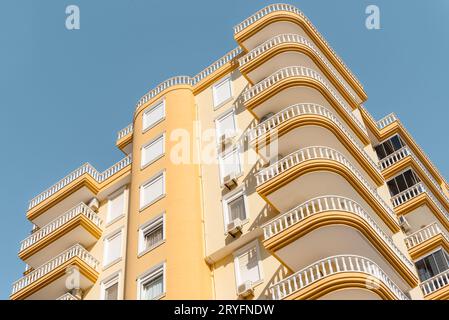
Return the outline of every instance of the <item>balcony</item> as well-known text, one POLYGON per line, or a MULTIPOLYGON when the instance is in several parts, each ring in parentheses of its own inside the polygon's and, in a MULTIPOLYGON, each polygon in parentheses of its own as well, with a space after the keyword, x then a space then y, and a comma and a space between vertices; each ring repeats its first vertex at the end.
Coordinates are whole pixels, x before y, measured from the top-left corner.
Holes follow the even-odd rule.
POLYGON ((20 246, 19 257, 29 265, 35 268, 41 265, 50 259, 55 252, 61 252, 75 244, 78 243, 85 247, 89 247, 95 243, 100 237, 102 232, 101 227, 102 221, 95 212, 83 203, 81 203, 38 230, 22 241, 20 246))
POLYGON ((420 286, 426 300, 445 300, 449 299, 449 270, 448 270, 421 283, 420 286))
POLYGON ((349 159, 353 160, 361 171, 370 174, 366 178, 371 179, 378 185, 382 185, 384 181, 378 165, 365 151, 360 144, 360 140, 356 139, 343 122, 327 108, 313 103, 297 104, 288 107, 248 131, 248 136, 249 144, 258 151, 263 158, 267 152, 267 148, 271 140, 275 139, 276 144, 279 154, 289 154, 306 143, 312 145, 326 145, 340 151, 349 159))
POLYGON ((357 254, 362 254, 381 265, 384 270, 388 270, 392 278, 396 278, 398 272, 403 279, 395 279, 402 283, 404 278, 412 287, 418 283, 414 265, 400 250, 366 210, 358 203, 348 198, 330 195, 312 199, 271 220, 263 226, 264 234, 264 246, 283 262, 289 269, 296 269, 301 265, 307 264, 307 260, 315 260, 323 255, 339 252, 357 254), (291 253, 301 251, 301 257, 291 253), (335 243, 336 236, 340 240, 335 243), (313 239, 320 241, 314 243, 313 239))
POLYGON ((365 126, 352 114, 352 109, 358 106, 354 105, 349 106, 347 103, 328 81, 323 78, 318 72, 312 69, 301 66, 291 66, 279 70, 255 85, 247 89, 243 94, 243 100, 245 107, 255 115, 259 119, 269 113, 276 113, 282 110, 282 106, 291 105, 299 103, 313 103, 324 106, 331 106, 344 120, 359 137, 363 141, 367 141, 367 135, 365 126))
POLYGON ((411 234, 405 238, 405 242, 410 254, 413 259, 419 258, 419 257, 436 249, 439 247, 443 247, 449 250, 449 238, 436 222, 435 222, 411 234))
POLYGON ((332 64, 353 88, 363 100, 366 100, 366 93, 364 92, 363 87, 350 70, 305 15, 294 6, 286 4, 272 4, 260 10, 234 27, 234 38, 246 51, 250 51, 271 38, 278 35, 291 33, 300 35, 316 45, 319 50, 323 53, 332 64))
POLYGON ((240 71, 253 84, 261 81, 279 69, 293 65, 300 65, 321 71, 332 83, 337 88, 344 94, 346 99, 351 99, 357 103, 361 101, 324 55, 309 41, 304 37, 298 34, 281 34, 270 39, 252 50, 246 55, 239 59, 240 71))
POLYGON ((132 146, 133 128, 133 124, 131 123, 126 127, 118 132, 117 136, 116 145, 116 146, 126 154, 130 154, 132 151, 132 146))
POLYGON ((340 152, 327 147, 315 146, 304 148, 294 152, 275 163, 259 171, 256 175, 257 192, 280 212, 285 212, 298 204, 317 197, 330 194, 337 195, 353 199, 367 208, 371 208, 375 210, 371 215, 379 217, 386 226, 395 232, 400 231, 396 215, 379 195, 376 190, 350 162, 340 152), (319 183, 326 180, 325 184, 319 183))
POLYGON ((387 275, 377 264, 366 258, 360 256, 350 255, 336 255, 320 260, 297 272, 276 284, 270 288, 273 300, 328 299, 330 300, 335 299, 361 300, 365 299, 374 300, 382 299, 389 300, 410 300, 407 296, 387 275))
POLYGON ((107 194, 122 185, 128 182, 132 159, 131 154, 101 173, 87 163, 78 168, 48 189, 31 200, 28 207, 27 218, 35 224, 40 227, 45 225, 59 216, 61 212, 65 212, 80 202, 86 203, 100 192, 107 194))
POLYGON ((26 276, 13 283, 13 287, 11 297, 12 300, 33 299, 48 299, 52 300, 57 298, 67 292, 67 281, 71 274, 67 272, 71 267, 76 267, 79 271, 80 276, 79 283, 79 288, 85 290, 93 285, 93 283, 97 280, 99 263, 91 254, 80 245, 77 244, 65 251, 46 263, 37 268, 26 276))

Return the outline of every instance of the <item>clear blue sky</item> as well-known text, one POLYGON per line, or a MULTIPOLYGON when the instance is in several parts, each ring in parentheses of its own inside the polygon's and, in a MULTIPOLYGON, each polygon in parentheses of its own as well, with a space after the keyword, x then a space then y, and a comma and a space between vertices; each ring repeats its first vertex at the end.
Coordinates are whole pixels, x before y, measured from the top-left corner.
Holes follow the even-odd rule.
MULTIPOLYGON (((27 236, 31 226, 24 217, 28 200, 86 161, 103 170, 123 157, 115 147, 116 132, 130 123, 135 104, 142 95, 166 78, 180 74, 193 75, 234 47, 233 26, 272 1, 226 0, 165 1, 133 0, 48 0, 44 1, 2 0, 0 7, 0 134, 3 145, 0 160, 1 231, 0 236, 0 298, 7 299, 13 281, 20 277, 24 266, 17 258, 19 242, 27 236), (71 4, 79 5, 81 12, 81 30, 68 32, 65 27, 65 7, 71 4)), ((304 0, 291 2, 308 16, 365 86, 370 100, 365 104, 377 119, 392 111, 396 112, 415 138, 427 152, 445 176, 449 176, 447 130, 449 113, 447 103, 449 64, 449 0, 420 0, 352 0, 336 1, 304 0), (365 9, 368 4, 377 4, 381 11, 381 31, 370 31, 365 28, 365 9)))

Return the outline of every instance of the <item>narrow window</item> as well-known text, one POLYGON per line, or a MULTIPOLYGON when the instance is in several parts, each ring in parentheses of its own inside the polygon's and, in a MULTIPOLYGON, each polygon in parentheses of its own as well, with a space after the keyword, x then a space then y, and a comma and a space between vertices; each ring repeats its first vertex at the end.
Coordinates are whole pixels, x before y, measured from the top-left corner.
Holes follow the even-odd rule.
POLYGON ((145 131, 149 129, 159 122, 160 121, 165 118, 165 101, 163 101, 158 104, 148 109, 143 113, 143 117, 142 130, 145 131))
POLYGON ((213 86, 213 91, 214 107, 218 107, 219 106, 228 100, 232 97, 231 86, 231 80, 230 78, 226 78, 217 84, 213 86))

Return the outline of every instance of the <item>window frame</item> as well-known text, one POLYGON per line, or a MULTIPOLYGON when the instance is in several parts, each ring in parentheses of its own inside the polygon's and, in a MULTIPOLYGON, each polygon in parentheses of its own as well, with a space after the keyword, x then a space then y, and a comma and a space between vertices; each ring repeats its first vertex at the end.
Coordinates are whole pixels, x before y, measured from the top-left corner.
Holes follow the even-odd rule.
POLYGON ((138 244, 138 258, 144 255, 148 252, 153 250, 161 245, 165 243, 166 237, 166 227, 165 212, 153 218, 148 221, 139 227, 138 244), (144 246, 145 234, 148 229, 153 229, 159 225, 162 222, 162 240, 156 244, 150 247, 146 248, 144 246))
POLYGON ((241 277, 240 272, 239 256, 255 247, 258 261, 259 277, 258 281, 252 283, 253 287, 254 287, 264 282, 263 263, 261 258, 261 254, 260 247, 258 239, 256 239, 237 249, 233 254, 234 258, 234 271, 235 275, 236 291, 237 291, 239 286, 243 284, 241 277))
POLYGON ((232 153, 236 152, 238 153, 239 165, 239 172, 236 172, 236 178, 237 178, 243 175, 244 171, 242 163, 242 154, 241 149, 243 148, 239 145, 236 145, 229 149, 231 150, 226 150, 227 152, 220 153, 218 154, 219 172, 220 184, 223 188, 224 183, 224 179, 223 168, 224 157, 232 153))
POLYGON ((165 132, 163 132, 143 145, 142 146, 140 150, 141 154, 140 160, 141 162, 141 170, 142 170, 149 166, 164 156, 166 151, 165 145, 166 143, 166 136, 165 132), (145 163, 144 162, 144 149, 158 142, 161 138, 162 140, 162 153, 158 155, 149 161, 145 163))
POLYGON ((163 291, 160 295, 156 296, 153 300, 159 300, 165 296, 166 294, 166 263, 165 261, 163 262, 158 264, 152 267, 137 277, 136 282, 137 280, 137 300, 142 300, 142 293, 143 285, 160 276, 161 271, 162 273, 162 281, 163 291))
POLYGON ((406 169, 402 170, 397 174, 389 179, 386 183, 389 192, 391 197, 394 197, 401 193, 418 184, 422 182, 421 178, 419 176, 412 167, 407 167, 406 169), (413 176, 417 181, 417 183, 416 183, 411 186, 409 186, 404 174, 406 172, 410 170, 411 171, 413 176), (402 176, 407 186, 407 188, 401 191, 400 190, 399 185, 396 180, 399 176, 402 176), (388 185, 392 180, 396 186, 397 190, 399 191, 398 193, 393 195, 388 185))
POLYGON ((227 103, 232 100, 234 95, 231 75, 228 75, 216 82, 212 87, 212 98, 213 102, 214 110, 216 110, 223 106, 227 103), (216 101, 216 88, 218 87, 229 80, 229 86, 230 96, 226 99, 217 104, 216 101))
POLYGON ((144 133, 148 131, 153 128, 161 122, 165 120, 166 116, 166 105, 165 98, 163 98, 145 109, 142 113, 142 133, 144 133), (163 110, 163 115, 162 117, 146 127, 145 126, 145 115, 153 111, 160 106, 162 106, 163 110))
POLYGON ((119 229, 112 232, 105 236, 103 240, 103 260, 102 262, 103 266, 103 270, 104 270, 117 263, 123 259, 123 247, 124 249, 123 240, 123 227, 120 227, 119 229), (120 238, 120 253, 119 257, 107 262, 106 258, 107 256, 106 252, 110 249, 108 245, 111 239, 116 237, 119 236, 120 238))
POLYGON ((105 218, 106 226, 107 226, 111 225, 125 216, 127 212, 127 199, 126 186, 123 186, 113 192, 107 196, 108 202, 107 207, 106 220, 105 218), (111 202, 113 198, 115 198, 121 194, 123 194, 123 212, 119 215, 111 219, 110 213, 111 211, 111 202))
POLYGON ((240 187, 232 192, 233 193, 226 194, 222 199, 223 220, 224 224, 224 234, 226 235, 227 226, 231 221, 229 220, 230 216, 229 207, 229 203, 235 200, 241 196, 243 197, 243 202, 245 210, 245 218, 246 219, 242 220, 242 224, 244 224, 248 223, 250 219, 249 216, 249 210, 247 197, 245 188, 244 187, 240 187))
POLYGON ((139 212, 141 212, 158 201, 166 196, 166 173, 165 169, 161 171, 160 171, 152 176, 152 177, 148 179, 139 186, 139 212), (150 184, 155 182, 159 177, 162 177, 163 185, 163 189, 162 194, 156 197, 156 198, 145 204, 143 204, 143 193, 144 187, 150 184))
POLYGON ((121 286, 120 282, 121 278, 121 271, 119 271, 109 276, 101 281, 100 290, 101 290, 100 295, 100 300, 105 300, 106 295, 105 294, 106 290, 112 286, 112 285, 117 284, 117 300, 121 300, 121 293, 120 295, 121 286))
POLYGON ((220 120, 226 117, 230 114, 232 114, 232 117, 234 125, 234 134, 237 134, 238 130, 236 114, 235 113, 235 107, 233 107, 221 114, 217 117, 216 117, 214 121, 215 127, 216 141, 218 145, 220 142, 220 138, 223 133, 221 135, 219 131, 219 126, 220 120))

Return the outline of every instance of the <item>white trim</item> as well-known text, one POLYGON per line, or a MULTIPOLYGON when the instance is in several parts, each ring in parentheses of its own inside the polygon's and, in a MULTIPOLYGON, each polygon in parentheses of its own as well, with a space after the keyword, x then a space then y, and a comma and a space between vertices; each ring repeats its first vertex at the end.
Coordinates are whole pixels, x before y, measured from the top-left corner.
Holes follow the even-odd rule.
POLYGON ((144 133, 153 128, 158 124, 164 120, 165 120, 166 116, 166 108, 165 97, 159 100, 148 107, 142 112, 142 133, 144 133), (148 127, 144 127, 144 118, 146 114, 150 112, 159 106, 162 105, 163 109, 163 114, 162 118, 161 118, 150 125, 148 127))
POLYGON ((214 109, 215 110, 219 109, 230 101, 233 100, 234 93, 232 81, 231 74, 229 74, 215 83, 212 87, 212 97, 214 109), (224 100, 218 104, 216 104, 216 96, 215 92, 217 87, 221 85, 227 81, 229 81, 230 97, 224 100))
POLYGON ((140 213, 142 211, 153 204, 158 201, 166 195, 166 173, 165 169, 163 169, 144 182, 139 186, 139 204, 140 210, 139 208, 140 213), (161 175, 162 177, 163 187, 162 194, 151 201, 149 203, 143 204, 143 199, 142 192, 144 187, 156 181, 161 175))
POLYGON ((121 270, 118 271, 110 275, 101 281, 100 290, 101 290, 100 295, 100 300, 105 300, 105 293, 106 289, 117 283, 117 300, 120 300, 120 298, 121 282, 120 284, 121 276, 121 270))
POLYGON ((140 149, 141 154, 140 157, 140 163, 141 161, 140 167, 142 171, 144 169, 165 155, 166 149, 165 147, 166 143, 166 137, 165 130, 164 132, 160 134, 143 145, 140 149), (158 155, 146 163, 144 163, 143 154, 144 156, 144 149, 149 146, 157 142, 161 139, 162 137, 162 153, 158 155))
POLYGON ((256 239, 238 249, 233 253, 234 259, 234 265, 235 279, 236 289, 243 283, 240 278, 239 257, 239 256, 255 247, 257 256, 258 262, 259 275, 260 279, 254 283, 253 282, 253 286, 259 285, 259 284, 263 283, 264 279, 263 270, 263 264, 261 258, 260 247, 258 239, 256 239))
POLYGON ((163 291, 161 295, 157 296, 154 300, 157 300, 165 296, 166 292, 166 265, 165 261, 163 262, 158 264, 149 269, 142 274, 136 279, 137 283, 137 300, 141 300, 141 296, 142 286, 145 282, 150 281, 159 276, 162 271, 162 279, 163 291))
POLYGON ((222 197, 221 201, 222 203, 223 216, 224 228, 225 235, 226 235, 227 225, 232 221, 229 221, 229 215, 228 206, 229 202, 230 202, 236 199, 241 196, 243 196, 243 199, 245 211, 245 219, 241 222, 245 223, 249 222, 249 210, 247 197, 246 193, 246 189, 242 186, 238 188, 229 193, 222 197))
POLYGON ((146 253, 154 249, 160 245, 165 242, 166 236, 165 212, 151 219, 139 227, 138 232, 138 257, 140 257, 146 253), (146 248, 143 247, 144 243, 144 236, 146 231, 155 227, 160 224, 161 222, 162 224, 162 240, 160 241, 156 244, 150 247, 146 248))
POLYGON ((105 218, 107 225, 105 226, 108 226, 122 218, 126 214, 127 208, 127 199, 125 191, 127 186, 123 186, 111 193, 107 196, 108 201, 107 205, 106 220, 105 218), (111 204, 111 200, 116 197, 120 195, 121 193, 123 197, 123 212, 114 218, 110 219, 111 204))

